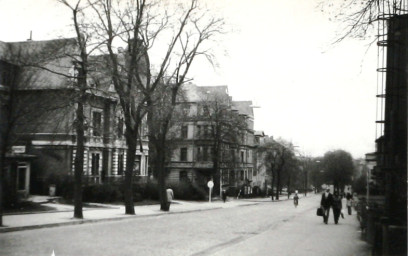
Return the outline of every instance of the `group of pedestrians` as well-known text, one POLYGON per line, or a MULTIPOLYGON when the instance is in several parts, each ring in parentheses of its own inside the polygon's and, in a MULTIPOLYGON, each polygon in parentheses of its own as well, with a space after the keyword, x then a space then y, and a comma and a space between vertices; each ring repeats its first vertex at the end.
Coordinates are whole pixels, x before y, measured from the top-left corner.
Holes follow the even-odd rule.
MULTIPOLYGON (((330 189, 327 189, 322 195, 320 206, 323 210, 323 220, 325 224, 328 224, 328 221, 330 213, 330 208, 332 208, 333 212, 334 220, 335 224, 338 224, 340 216, 344 219, 344 215, 342 211, 342 198, 337 191, 332 194, 330 193, 330 189)), ((352 197, 350 193, 348 193, 346 197, 347 198, 347 202, 348 214, 350 215, 352 214, 351 210, 352 204, 352 197)))

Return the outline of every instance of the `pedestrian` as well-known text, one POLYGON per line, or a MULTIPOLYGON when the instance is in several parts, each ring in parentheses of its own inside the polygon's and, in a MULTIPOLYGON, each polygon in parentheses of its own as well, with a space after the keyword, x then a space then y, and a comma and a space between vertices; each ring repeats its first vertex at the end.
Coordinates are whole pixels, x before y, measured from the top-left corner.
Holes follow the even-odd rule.
POLYGON ((170 188, 169 187, 166 191, 167 197, 167 210, 170 210, 170 205, 172 201, 174 198, 174 194, 172 189, 170 188))
POLYGON ((328 220, 331 206, 332 206, 333 201, 333 197, 331 193, 330 194, 330 189, 327 189, 322 195, 321 201, 320 205, 324 212, 323 213, 323 220, 325 224, 328 224, 328 220))
POLYGON ((223 189, 222 192, 222 199, 225 204, 227 197, 227 193, 225 189, 223 189))
POLYGON ((353 199, 353 195, 352 197, 351 193, 347 193, 346 200, 347 198, 346 206, 347 204, 348 214, 348 215, 352 215, 352 211, 353 199))
POLYGON ((297 192, 296 190, 294 197, 294 204, 296 208, 298 205, 299 197, 297 192))
MULTIPOLYGON (((333 196, 333 201, 332 205, 334 218, 335 224, 338 224, 338 221, 341 213, 342 207, 342 200, 338 192, 335 192, 333 196)), ((343 218, 344 218, 343 214, 342 217, 343 218)))

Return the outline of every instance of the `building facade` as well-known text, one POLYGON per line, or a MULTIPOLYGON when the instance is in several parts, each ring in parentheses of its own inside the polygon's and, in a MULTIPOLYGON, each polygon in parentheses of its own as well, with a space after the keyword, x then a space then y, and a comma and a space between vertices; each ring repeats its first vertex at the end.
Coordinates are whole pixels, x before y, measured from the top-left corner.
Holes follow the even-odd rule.
MULTIPOLYGON (((76 103, 78 93, 75 76, 76 70, 72 56, 78 56, 75 39, 62 39, 46 41, 32 41, 12 43, 1 43, 0 55, 3 65, 14 65, 18 71, 12 75, 20 82, 12 84, 2 84, 3 90, 14 96, 14 112, 11 117, 14 121, 12 137, 7 146, 7 151, 10 152, 12 146, 22 146, 26 148, 26 153, 35 157, 32 161, 30 171, 28 175, 31 193, 47 193, 51 184, 58 184, 61 180, 73 175, 74 169, 74 161, 76 153, 75 117, 76 103), (40 59, 44 59, 27 65, 23 61, 40 59), (27 114, 16 115, 23 112, 27 114)), ((122 179, 126 166, 126 145, 124 135, 125 131, 123 115, 119 103, 118 98, 110 79, 106 76, 106 72, 95 67, 88 75, 87 88, 84 107, 85 123, 84 181, 88 184, 109 182, 122 179)), ((148 143, 145 122, 141 128, 140 132, 142 140, 137 150, 134 173, 143 179, 147 177, 148 163, 148 143)))
POLYGON ((197 86, 193 84, 184 84, 183 89, 184 94, 179 102, 177 110, 181 115, 172 128, 171 147, 171 158, 167 166, 168 172, 167 183, 174 184, 184 180, 203 190, 207 189, 206 183, 212 179, 214 183, 214 193, 218 195, 223 188, 238 191, 242 189, 241 193, 249 193, 254 169, 253 158, 254 142, 253 119, 253 113, 250 101, 244 102, 234 102, 229 95, 227 86, 197 86), (249 188, 245 191, 244 184, 249 188))

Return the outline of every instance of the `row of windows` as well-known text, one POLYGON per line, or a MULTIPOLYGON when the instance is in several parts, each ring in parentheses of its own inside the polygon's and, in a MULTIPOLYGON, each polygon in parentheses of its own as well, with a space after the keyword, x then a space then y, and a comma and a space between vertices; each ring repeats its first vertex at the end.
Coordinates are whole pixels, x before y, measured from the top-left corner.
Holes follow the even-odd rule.
MULTIPOLYGON (((214 129, 214 125, 197 125, 196 128, 196 132, 195 134, 196 138, 208 138, 211 136, 213 136, 214 129)), ((181 134, 180 134, 182 139, 188 139, 189 137, 189 128, 192 128, 192 126, 187 125, 183 125, 181 128, 181 134)), ((247 135, 246 133, 240 133, 239 136, 241 143, 245 144, 248 142, 247 135)))
MULTIPOLYGON (((201 147, 197 147, 196 161, 209 161, 211 160, 214 153, 214 148, 212 147, 205 146, 201 147)), ((240 152, 239 150, 239 159, 240 163, 250 162, 251 160, 251 151, 249 150, 244 150, 246 151, 241 150, 240 152)), ((188 148, 184 147, 180 149, 180 161, 188 161, 188 148)), ((229 154, 230 152, 230 156, 227 158, 226 156, 222 157, 225 159, 229 159, 235 162, 235 158, 236 154, 234 149, 230 149, 229 154)))
MULTIPOLYGON (((214 127, 215 126, 209 125, 197 125, 196 128, 196 136, 199 137, 203 136, 206 137, 212 134, 214 127)), ((187 139, 188 137, 189 126, 187 125, 183 125, 181 128, 181 138, 187 139)))
MULTIPOLYGON (((222 181, 224 184, 231 183, 232 183, 239 180, 241 181, 248 180, 252 179, 252 170, 237 170, 239 171, 231 170, 223 170, 221 176, 222 174, 222 181)), ((179 172, 179 180, 182 181, 188 179, 188 172, 184 170, 179 172)))
MULTIPOLYGON (((208 116, 212 113, 211 112, 209 107, 204 105, 205 106, 198 106, 197 114, 199 115, 208 116)), ((182 113, 186 116, 189 116, 191 113, 191 106, 189 105, 185 105, 181 106, 181 108, 182 113)))
MULTIPOLYGON (((95 176, 100 176, 102 171, 102 152, 89 152, 89 166, 87 166, 87 160, 88 152, 84 152, 84 160, 85 158, 84 164, 85 174, 95 176)), ((110 175, 123 175, 126 168, 126 155, 125 151, 121 151, 116 153, 112 156, 112 169, 110 175)), ((145 165, 143 170, 141 170, 141 155, 136 155, 135 158, 133 173, 136 176, 141 176, 139 175, 145 176, 147 167, 148 159, 146 155, 145 161, 145 165)), ((72 171, 74 171, 74 164, 76 151, 74 150, 73 154, 72 163, 72 171)))
MULTIPOLYGON (((103 115, 102 111, 98 110, 92 112, 92 127, 91 132, 92 136, 99 137, 103 136, 103 115)), ((117 136, 120 140, 124 137, 125 131, 124 118, 122 117, 118 117, 117 119, 116 128, 117 136)), ((145 129, 141 127, 140 129, 140 133, 143 137, 146 133, 145 129)))

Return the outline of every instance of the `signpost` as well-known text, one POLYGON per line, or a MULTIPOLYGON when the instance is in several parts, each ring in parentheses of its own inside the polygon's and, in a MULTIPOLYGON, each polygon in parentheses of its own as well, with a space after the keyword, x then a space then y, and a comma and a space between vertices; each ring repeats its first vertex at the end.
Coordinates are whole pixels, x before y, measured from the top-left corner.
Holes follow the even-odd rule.
POLYGON ((209 202, 211 202, 211 198, 212 188, 214 187, 214 183, 211 179, 210 181, 208 181, 207 185, 209 188, 209 202))

